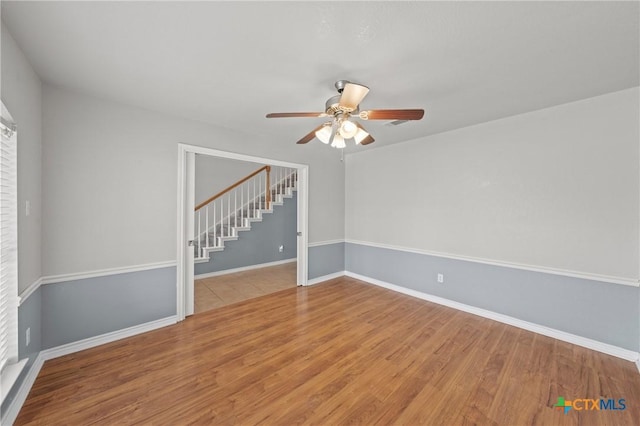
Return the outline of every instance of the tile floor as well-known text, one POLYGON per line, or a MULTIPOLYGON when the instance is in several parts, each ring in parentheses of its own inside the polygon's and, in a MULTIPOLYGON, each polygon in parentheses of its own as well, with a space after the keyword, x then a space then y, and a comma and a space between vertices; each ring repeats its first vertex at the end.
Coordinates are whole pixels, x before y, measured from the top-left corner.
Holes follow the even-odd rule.
POLYGON ((296 276, 297 262, 292 262, 281 265, 201 279, 195 281, 195 314, 268 294, 296 286, 296 276))

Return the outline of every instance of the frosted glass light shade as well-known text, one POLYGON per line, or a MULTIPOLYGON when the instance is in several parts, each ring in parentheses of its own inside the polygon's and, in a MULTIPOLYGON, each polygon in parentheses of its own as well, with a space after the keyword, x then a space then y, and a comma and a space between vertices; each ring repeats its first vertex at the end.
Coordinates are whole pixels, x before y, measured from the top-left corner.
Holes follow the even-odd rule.
POLYGON ((360 144, 369 134, 364 130, 360 128, 358 128, 358 130, 355 134, 354 139, 356 144, 360 144))
POLYGON ((316 137, 324 144, 328 144, 330 139, 331 133, 331 126, 327 126, 325 125, 319 130, 315 132, 316 137))
POLYGON ((342 123, 340 130, 340 135, 345 139, 350 139, 354 137, 358 131, 360 129, 353 122, 346 120, 342 123))
POLYGON ((346 144, 344 138, 341 136, 336 134, 331 145, 331 146, 336 148, 341 149, 346 147, 346 144))

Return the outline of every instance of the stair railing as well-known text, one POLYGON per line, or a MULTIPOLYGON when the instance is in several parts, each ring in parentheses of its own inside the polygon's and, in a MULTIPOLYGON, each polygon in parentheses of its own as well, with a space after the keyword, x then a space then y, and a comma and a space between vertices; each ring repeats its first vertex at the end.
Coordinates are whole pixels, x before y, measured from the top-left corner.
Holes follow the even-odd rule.
POLYGON ((237 238, 237 230, 248 230, 251 220, 260 220, 262 210, 271 210, 274 198, 280 202, 287 188, 294 188, 297 182, 297 169, 275 167, 273 181, 271 177, 272 171, 272 166, 267 165, 260 168, 197 205, 194 210, 195 218, 194 234, 195 258, 200 259, 205 257, 204 249, 220 251, 224 246, 224 241, 237 238))

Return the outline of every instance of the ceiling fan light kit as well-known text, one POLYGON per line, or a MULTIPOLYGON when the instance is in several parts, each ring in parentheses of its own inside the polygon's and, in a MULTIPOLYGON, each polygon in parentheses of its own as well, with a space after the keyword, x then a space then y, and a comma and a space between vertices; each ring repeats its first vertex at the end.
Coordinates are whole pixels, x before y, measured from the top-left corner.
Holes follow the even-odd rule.
POLYGON ((266 118, 317 117, 331 117, 331 121, 325 123, 313 130, 298 141, 297 144, 305 144, 315 138, 326 144, 339 149, 345 149, 347 142, 359 145, 368 145, 376 140, 358 123, 350 119, 357 117, 363 120, 421 120, 425 114, 423 109, 377 110, 370 110, 360 111, 360 104, 369 91, 369 87, 344 80, 339 80, 334 84, 339 94, 328 99, 325 104, 325 112, 273 113, 266 114, 266 118))

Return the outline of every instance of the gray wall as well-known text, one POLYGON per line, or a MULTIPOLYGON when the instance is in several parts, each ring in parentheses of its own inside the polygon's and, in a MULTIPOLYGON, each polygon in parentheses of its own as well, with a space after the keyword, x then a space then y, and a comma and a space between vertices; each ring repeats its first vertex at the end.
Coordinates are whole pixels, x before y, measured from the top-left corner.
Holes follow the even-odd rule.
POLYGON ((346 239, 351 243, 365 242, 445 256, 438 257, 352 244, 347 244, 346 269, 367 276, 633 350, 640 350, 640 315, 638 287, 573 278, 455 260, 445 257, 469 258, 589 276, 602 280, 619 278, 636 286, 639 277, 640 167, 640 89, 634 88, 431 136, 397 145, 347 155, 346 212, 346 239), (445 285, 434 284, 436 272, 445 272, 445 285))
POLYGON ((0 415, 4 415, 9 406, 14 399, 20 386, 28 374, 35 360, 42 348, 41 341, 42 341, 41 324, 42 324, 41 313, 42 308, 41 289, 38 289, 27 298, 20 306, 18 311, 19 359, 29 358, 27 363, 20 376, 14 385, 10 390, 3 389, 3 392, 8 392, 0 410, 0 415), (29 346, 26 345, 26 329, 30 327, 31 340, 29 346))
POLYGON ((225 251, 211 253, 209 262, 195 264, 195 275, 260 264, 293 258, 297 257, 297 190, 291 199, 285 198, 283 206, 274 206, 272 214, 264 213, 262 222, 253 222, 250 231, 240 232, 238 240, 225 242, 225 251), (280 245, 284 246, 282 254, 278 250, 280 245))
POLYGON ((41 243, 42 239, 41 226, 41 187, 42 132, 41 123, 42 86, 38 77, 3 23, 1 27, 1 97, 18 127, 18 223, 19 293, 41 277, 41 243), (31 214, 27 217, 25 213, 25 204, 27 200, 31 202, 31 214))
POLYGON ((638 352, 640 331, 638 302, 639 288, 504 267, 355 244, 346 243, 346 267, 348 271, 414 290, 481 308, 638 352), (444 273, 444 284, 437 283, 437 273, 444 273))
POLYGON ((176 311, 176 270, 174 266, 156 269, 98 277, 44 285, 42 287, 42 348, 46 349, 175 315, 176 311))
POLYGON ((345 251, 344 242, 329 244, 309 247, 308 252, 309 257, 308 272, 308 277, 310 280, 345 270, 345 251))
POLYGON ((640 88, 621 91, 393 145, 347 155, 346 214, 346 239, 354 241, 363 241, 440 253, 635 280, 640 277, 639 227, 640 215, 640 133, 640 88))

